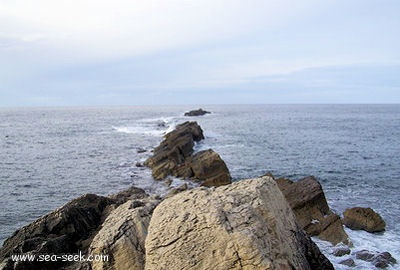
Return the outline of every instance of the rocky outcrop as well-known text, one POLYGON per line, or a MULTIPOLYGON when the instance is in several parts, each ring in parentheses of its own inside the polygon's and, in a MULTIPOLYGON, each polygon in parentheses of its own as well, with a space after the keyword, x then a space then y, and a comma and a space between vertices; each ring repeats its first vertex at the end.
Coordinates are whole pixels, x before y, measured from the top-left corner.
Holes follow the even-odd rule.
POLYGON ((184 116, 201 116, 206 114, 210 114, 211 112, 203 110, 201 107, 200 109, 196 110, 192 110, 188 112, 185 113, 184 116))
POLYGON ((216 186, 225 185, 231 183, 231 179, 228 168, 225 163, 222 159, 217 153, 210 149, 208 150, 200 151, 191 157, 185 162, 185 166, 189 169, 186 169, 190 172, 188 176, 200 182, 202 186, 216 186))
POLYGON ((1 258, 0 269, 64 269, 77 270, 106 269, 268 269, 333 269, 331 264, 312 241, 296 223, 294 215, 287 202, 272 178, 266 177, 258 179, 246 180, 216 188, 201 187, 184 191, 186 187, 181 187, 160 203, 160 198, 147 195, 143 190, 133 187, 117 194, 106 197, 89 194, 76 199, 18 231, 6 241, 0 252, 1 258), (70 263, 62 262, 14 262, 9 259, 11 254, 75 254, 80 251, 87 256, 101 255, 108 260, 100 261, 70 263))
POLYGON ((355 261, 351 258, 347 258, 349 259, 346 259, 342 261, 339 262, 339 264, 344 265, 350 267, 355 267, 356 265, 355 261))
POLYGON ((332 254, 337 257, 340 257, 350 254, 351 252, 350 248, 347 246, 340 246, 335 248, 332 254))
MULTIPOLYGON (((20 254, 28 254, 32 255, 47 254, 77 254, 79 250, 85 254, 93 238, 96 234, 100 226, 110 212, 114 209, 128 200, 144 198, 148 196, 143 190, 133 187, 109 197, 105 197, 92 194, 87 194, 73 200, 62 207, 44 216, 32 223, 18 230, 9 238, 5 241, 3 246, 0 250, 0 262, 3 262, 0 269, 59 269, 60 267, 67 266, 67 262, 60 260, 56 261, 13 262, 10 258, 11 255, 20 254)), ((83 264, 78 266, 85 269, 83 264)))
MULTIPOLYGON (((5 241, 3 247, 0 251, 0 262, 8 258, 13 254, 50 254, 73 253, 87 248, 88 243, 99 225, 101 224, 103 212, 107 206, 113 203, 111 199, 104 197, 91 194, 86 194, 70 202, 64 206, 15 232, 16 233, 5 241)), ((64 264, 61 262, 37 262, 22 262, 14 263, 21 269, 53 269, 64 264)), ((11 266, 4 269, 14 269, 14 265, 11 261, 7 263, 11 266)))
POLYGON ((343 222, 345 225, 347 227, 354 230, 364 230, 371 233, 384 231, 386 226, 385 222, 380 215, 370 208, 355 207, 346 210, 343 214, 344 218, 343 217, 343 222))
POLYGON ((146 264, 145 269, 294 269, 333 269, 331 263, 321 254, 316 246, 303 232, 298 226, 292 211, 274 181, 268 177, 257 179, 245 180, 216 188, 198 188, 182 192, 163 201, 154 211, 149 227, 145 245, 146 251, 146 264))
POLYGON ((217 186, 231 183, 229 171, 225 163, 217 153, 210 149, 194 154, 194 143, 204 139, 203 132, 199 125, 195 122, 186 122, 177 126, 175 130, 165 135, 164 140, 154 150, 153 156, 149 158, 145 161, 145 165, 151 168, 153 177, 159 180, 164 179, 169 175, 177 177, 193 179, 203 185, 208 186, 217 186))
POLYGON ((111 213, 102 225, 100 230, 93 240, 90 246, 89 253, 94 256, 100 254, 107 256, 108 261, 94 261, 92 264, 92 270, 119 269, 126 269, 137 270, 144 269, 145 259, 145 239, 147 235, 147 230, 153 210, 159 202, 157 198, 149 198, 138 200, 130 200, 120 206, 111 213))
POLYGON ((296 218, 302 228, 311 236, 318 236, 320 239, 328 241, 336 245, 341 242, 346 244, 349 243, 348 236, 344 230, 340 217, 331 211, 327 203, 324 193, 320 184, 312 175, 296 182, 282 178, 276 180, 278 185, 296 216, 296 218))
POLYGON ((355 253, 357 259, 367 261, 372 263, 375 267, 380 268, 385 268, 389 266, 389 265, 393 265, 397 263, 396 259, 392 257, 392 255, 388 252, 373 252, 366 250, 362 250, 355 253))

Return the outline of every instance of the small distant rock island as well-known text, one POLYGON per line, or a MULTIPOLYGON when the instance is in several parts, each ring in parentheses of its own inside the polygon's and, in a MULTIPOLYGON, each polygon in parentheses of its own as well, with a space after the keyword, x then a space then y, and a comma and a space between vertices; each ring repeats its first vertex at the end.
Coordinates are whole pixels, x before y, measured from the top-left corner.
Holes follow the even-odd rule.
MULTIPOLYGON (((201 186, 190 189, 187 184, 172 190, 164 197, 147 194, 144 190, 134 187, 106 197, 92 194, 87 194, 75 199, 58 209, 21 228, 5 241, 0 251, 0 270, 21 269, 55 269, 84 270, 127 269, 134 270, 181 269, 260 269, 330 270, 335 268, 309 236, 317 236, 335 244, 349 242, 340 217, 330 210, 321 186, 315 177, 308 177, 296 182, 283 178, 275 179, 270 173, 258 178, 241 180, 232 183, 228 168, 220 156, 211 149, 195 152, 193 145, 204 138, 202 128, 195 122, 186 122, 177 126, 175 130, 165 135, 163 140, 144 164, 150 168, 155 179, 165 181, 170 175, 193 181, 201 186), (80 252, 86 256, 107 256, 107 261, 16 261, 12 259, 12 255, 75 254, 80 252)), ((370 253, 372 265, 388 266, 397 262, 387 253, 370 253)), ((353 263, 348 260, 343 263, 353 263)))
POLYGON ((203 110, 202 108, 196 110, 192 110, 190 111, 185 113, 184 116, 201 116, 206 114, 210 114, 211 112, 203 110))

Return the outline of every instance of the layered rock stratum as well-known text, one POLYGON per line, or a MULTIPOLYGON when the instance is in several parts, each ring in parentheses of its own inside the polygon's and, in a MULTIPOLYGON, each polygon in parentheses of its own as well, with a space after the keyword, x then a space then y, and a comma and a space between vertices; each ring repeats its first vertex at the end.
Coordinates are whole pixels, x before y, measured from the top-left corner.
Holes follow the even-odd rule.
POLYGON ((231 177, 228 169, 225 163, 219 155, 211 149, 200 151, 195 153, 194 148, 195 142, 198 142, 204 138, 203 131, 197 122, 184 122, 176 127, 172 132, 166 134, 163 141, 154 150, 152 156, 145 161, 145 165, 151 168, 153 177, 158 180, 164 179, 168 176, 172 176, 182 178, 191 179, 199 183, 204 186, 218 186, 231 183, 231 177))
POLYGON ((347 244, 349 243, 349 239, 347 233, 344 231, 342 222, 339 215, 332 212, 327 203, 321 184, 312 176, 310 176, 295 182, 284 178, 277 179, 276 181, 278 185, 293 211, 300 226, 311 236, 318 236, 320 239, 328 241, 335 245, 341 242, 347 244))

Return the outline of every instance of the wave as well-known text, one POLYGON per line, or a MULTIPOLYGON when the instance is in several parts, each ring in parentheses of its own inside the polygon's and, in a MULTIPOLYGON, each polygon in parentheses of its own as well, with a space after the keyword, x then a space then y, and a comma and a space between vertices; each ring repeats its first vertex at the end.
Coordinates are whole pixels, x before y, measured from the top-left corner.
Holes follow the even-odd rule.
POLYGON ((123 126, 112 126, 113 129, 118 132, 130 134, 135 134, 155 136, 162 136, 171 131, 176 127, 177 123, 177 119, 173 117, 162 117, 158 118, 154 118, 142 119, 137 121, 131 125, 123 126))

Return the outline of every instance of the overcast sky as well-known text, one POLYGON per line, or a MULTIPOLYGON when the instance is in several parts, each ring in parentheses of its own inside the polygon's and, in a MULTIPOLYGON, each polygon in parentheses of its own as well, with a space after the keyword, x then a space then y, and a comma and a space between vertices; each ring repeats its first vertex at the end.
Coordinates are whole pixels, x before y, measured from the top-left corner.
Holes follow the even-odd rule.
POLYGON ((303 103, 400 103, 400 0, 224 0, 51 0, 0 0, 0 106, 116 105, 169 104, 303 103))

